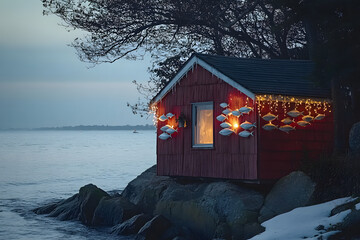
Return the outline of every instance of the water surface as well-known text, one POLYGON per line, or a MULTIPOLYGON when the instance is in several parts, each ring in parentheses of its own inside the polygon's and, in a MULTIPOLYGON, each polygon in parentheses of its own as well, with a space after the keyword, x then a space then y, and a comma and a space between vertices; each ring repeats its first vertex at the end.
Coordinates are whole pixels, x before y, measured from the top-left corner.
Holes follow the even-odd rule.
POLYGON ((110 239, 120 239, 98 229, 92 229, 75 222, 69 221, 65 222, 43 216, 38 216, 32 213, 31 209, 55 200, 69 197, 76 193, 81 186, 92 183, 106 191, 121 191, 129 182, 146 169, 155 164, 155 131, 141 131, 135 134, 130 131, 0 131, 0 239, 110 239))

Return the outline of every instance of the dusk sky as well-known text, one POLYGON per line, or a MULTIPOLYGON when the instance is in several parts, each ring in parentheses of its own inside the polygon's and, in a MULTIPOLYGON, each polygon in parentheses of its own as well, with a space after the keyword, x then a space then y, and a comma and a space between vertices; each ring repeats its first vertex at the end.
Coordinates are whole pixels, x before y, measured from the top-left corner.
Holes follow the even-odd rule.
POLYGON ((90 64, 82 62, 78 59, 74 49, 68 46, 76 36, 81 36, 80 32, 73 31, 69 33, 64 27, 60 26, 61 19, 55 16, 42 16, 43 7, 40 0, 0 0, 0 128, 18 128, 49 127, 76 125, 100 125, 151 124, 151 119, 145 119, 131 113, 131 109, 126 106, 127 101, 133 103, 140 97, 132 81, 146 82, 149 77, 147 69, 150 65, 150 58, 141 61, 135 61, 121 60, 112 64, 103 64, 90 68, 90 64))

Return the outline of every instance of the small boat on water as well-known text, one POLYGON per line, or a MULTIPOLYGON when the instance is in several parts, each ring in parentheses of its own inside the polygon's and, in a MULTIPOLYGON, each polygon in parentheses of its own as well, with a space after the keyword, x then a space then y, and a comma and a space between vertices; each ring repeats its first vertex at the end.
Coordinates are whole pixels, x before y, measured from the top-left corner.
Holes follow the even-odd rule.
POLYGON ((136 129, 132 131, 134 132, 132 133, 139 133, 136 129))

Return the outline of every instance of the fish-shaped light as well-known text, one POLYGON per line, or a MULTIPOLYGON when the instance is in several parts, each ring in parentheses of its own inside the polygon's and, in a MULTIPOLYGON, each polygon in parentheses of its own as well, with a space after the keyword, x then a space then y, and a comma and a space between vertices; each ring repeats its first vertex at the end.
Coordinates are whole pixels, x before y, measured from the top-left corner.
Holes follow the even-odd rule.
POLYGON ((166 132, 171 135, 172 134, 175 132, 176 132, 178 131, 173 128, 171 127, 167 129, 166 132))
POLYGON ((288 115, 295 118, 301 115, 303 115, 303 112, 299 112, 299 111, 295 109, 290 111, 287 113, 288 115))
POLYGON ((232 112, 229 108, 227 108, 221 112, 225 115, 227 115, 232 112))
POLYGON ((319 114, 313 119, 316 120, 322 120, 325 116, 325 114, 319 114))
POLYGON ((253 123, 253 124, 247 121, 246 121, 240 124, 241 129, 242 128, 246 130, 247 130, 253 127, 256 127, 256 123, 253 123))
POLYGON ((223 122, 219 125, 223 128, 231 128, 232 126, 233 125, 227 122, 223 122))
POLYGON ((267 131, 271 131, 278 128, 278 127, 270 122, 269 123, 262 126, 263 129, 267 131))
POLYGON ((171 113, 167 113, 166 116, 168 119, 169 119, 175 116, 175 115, 171 113))
POLYGON ((235 111, 232 111, 232 115, 238 117, 242 114, 237 110, 233 110, 235 111))
POLYGON ((250 132, 246 130, 242 131, 238 134, 238 135, 245 138, 249 137, 250 135, 253 136, 253 132, 250 132))
POLYGON ((310 123, 306 121, 299 121, 296 123, 300 126, 305 127, 305 126, 310 125, 310 123))
POLYGON ((158 119, 163 122, 164 121, 168 120, 168 119, 164 114, 162 115, 158 118, 158 119))
POLYGON ((293 127, 290 125, 282 125, 284 126, 280 126, 278 129, 284 132, 288 133, 293 130, 295 130, 295 126, 293 127))
POLYGON ((166 139, 171 138, 171 135, 168 134, 164 132, 165 133, 163 133, 160 135, 159 136, 160 139, 163 140, 168 140, 166 139))
POLYGON ((281 120, 281 122, 285 124, 286 125, 288 125, 295 122, 294 120, 288 117, 286 118, 281 120))
POLYGON ((160 130, 164 132, 169 128, 172 127, 170 125, 166 125, 160 128, 160 130))
POLYGON ((223 121, 228 117, 222 114, 218 116, 215 118, 219 121, 223 122, 223 121))
POLYGON ((269 111, 269 113, 265 115, 262 117, 265 121, 269 121, 269 122, 274 120, 275 119, 279 118, 277 117, 279 116, 275 116, 273 113, 272 115, 269 111))
POLYGON ((229 128, 226 128, 222 129, 220 132, 219 130, 219 134, 223 135, 224 136, 228 136, 232 134, 233 133, 235 132, 231 129, 229 128))
POLYGON ((243 106, 245 107, 241 107, 238 111, 242 114, 240 115, 245 114, 249 114, 252 110, 253 112, 253 108, 247 106, 243 106))
POLYGON ((221 102, 220 107, 225 108, 229 107, 228 106, 228 104, 226 103, 222 103, 221 102))
POLYGON ((310 115, 305 115, 307 116, 303 116, 302 119, 303 120, 307 122, 309 122, 313 120, 315 118, 310 115))

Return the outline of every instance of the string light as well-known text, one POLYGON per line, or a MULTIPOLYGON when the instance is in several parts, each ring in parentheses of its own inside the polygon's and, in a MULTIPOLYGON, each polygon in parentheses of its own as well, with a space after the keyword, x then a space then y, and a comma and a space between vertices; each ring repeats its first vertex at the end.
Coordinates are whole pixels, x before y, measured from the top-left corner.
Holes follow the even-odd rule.
POLYGON ((326 113, 327 112, 331 112, 331 101, 327 99, 309 98, 291 96, 277 95, 256 95, 256 103, 258 107, 258 112, 260 116, 266 105, 271 112, 279 112, 279 101, 280 105, 284 111, 284 117, 290 108, 296 109, 301 107, 305 107, 304 108, 307 114, 311 115, 312 112, 318 114, 318 112, 326 113))
POLYGON ((149 110, 149 115, 152 115, 153 116, 152 121, 154 126, 157 127, 158 122, 158 118, 157 115, 158 109, 157 105, 153 104, 149 110))

